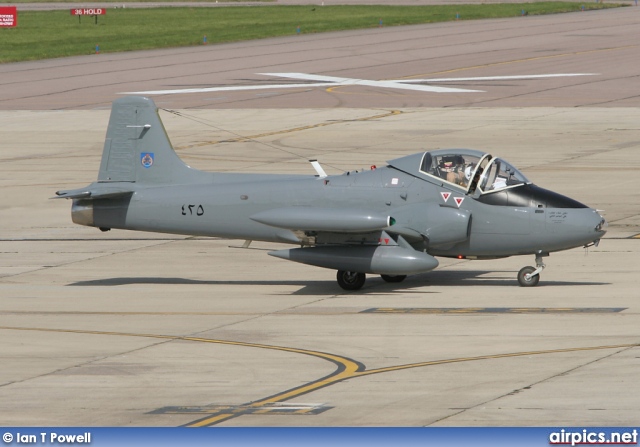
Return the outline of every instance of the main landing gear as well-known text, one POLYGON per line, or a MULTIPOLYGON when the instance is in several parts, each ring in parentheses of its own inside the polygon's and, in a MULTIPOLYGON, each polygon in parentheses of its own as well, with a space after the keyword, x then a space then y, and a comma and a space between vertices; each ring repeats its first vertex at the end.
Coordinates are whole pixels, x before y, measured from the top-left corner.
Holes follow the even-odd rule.
MULTIPOLYGON (((359 290, 364 284, 367 276, 363 273, 347 271, 337 271, 337 282, 342 289, 350 291, 359 290)), ((392 283, 399 283, 406 279, 407 275, 381 275, 381 277, 385 282, 392 283)))
POLYGON ((340 287, 345 290, 351 291, 355 290, 359 290, 364 284, 367 276, 363 273, 348 271, 337 271, 337 281, 340 287))
POLYGON ((532 287, 537 285, 540 279, 540 274, 545 267, 542 258, 550 254, 547 253, 540 252, 536 254, 536 267, 528 266, 521 269, 518 273, 517 278, 520 286, 525 287, 532 287))
MULTIPOLYGON (((535 287, 539 282, 540 278, 540 274, 546 266, 543 261, 543 257, 549 256, 549 252, 538 252, 535 257, 536 267, 530 266, 526 266, 519 271, 517 276, 518 282, 521 287, 535 287)), ((366 280, 366 276, 364 273, 349 271, 337 271, 337 282, 342 289, 349 291, 354 291, 362 288, 366 280)), ((400 283, 406 279, 407 275, 383 275, 381 277, 385 282, 392 283, 400 283)))
POLYGON ((405 280, 407 276, 408 275, 384 275, 385 274, 381 275, 381 277, 385 282, 392 283, 399 283, 405 280))

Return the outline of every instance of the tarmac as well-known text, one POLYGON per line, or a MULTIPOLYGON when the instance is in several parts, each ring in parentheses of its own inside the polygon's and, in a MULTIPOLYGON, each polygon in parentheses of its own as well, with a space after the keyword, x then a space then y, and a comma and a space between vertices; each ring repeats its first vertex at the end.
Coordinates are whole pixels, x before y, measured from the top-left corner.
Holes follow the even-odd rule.
POLYGON ((640 242, 640 194, 636 186, 640 162, 639 8, 631 7, 607 11, 298 36, 261 41, 0 65, 0 360, 0 426, 636 426, 640 416, 640 306, 637 301, 640 242), (439 269, 392 285, 370 275, 362 291, 345 292, 336 285, 335 272, 268 257, 266 251, 286 246, 253 242, 247 250, 241 241, 118 231, 106 232, 71 224, 69 201, 52 198, 56 190, 82 187, 96 179, 111 101, 127 91, 227 87, 299 82, 257 73, 303 73, 373 81, 448 77, 477 79, 422 83, 482 92, 440 93, 396 89, 377 84, 169 94, 153 96, 178 155, 194 168, 232 172, 315 173, 307 160, 316 157, 330 174, 377 165, 400 156, 429 149, 459 147, 484 150, 513 162, 535 183, 601 209, 610 227, 600 246, 551 254, 538 288, 518 288, 516 271, 535 260, 526 256, 486 261, 442 259, 439 269), (550 78, 504 78, 544 74, 585 74, 550 78))

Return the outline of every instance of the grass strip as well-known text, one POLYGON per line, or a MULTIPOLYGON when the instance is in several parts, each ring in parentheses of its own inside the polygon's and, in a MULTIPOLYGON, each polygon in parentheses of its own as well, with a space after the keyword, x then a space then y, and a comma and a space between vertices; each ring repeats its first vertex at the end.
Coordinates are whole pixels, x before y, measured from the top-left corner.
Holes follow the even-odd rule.
MULTIPOLYGON (((62 4, 69 3, 69 8, 78 7, 79 2, 76 0, 12 0, 8 3, 12 5, 21 4, 38 3, 42 4, 51 3, 62 4)), ((273 3, 278 1, 276 0, 213 0, 214 2, 222 4, 225 6, 249 1, 259 3, 273 3)), ((161 3, 178 2, 181 0, 135 0, 136 3, 161 3)), ((122 4, 124 0, 100 0, 100 3, 109 3, 122 4)), ((211 3, 212 0, 188 0, 189 2, 202 3, 211 3)))
MULTIPOLYGON (((206 35, 209 44, 301 34, 378 27, 381 20, 384 27, 395 26, 459 20, 470 20, 521 16, 523 11, 528 15, 550 14, 599 9, 621 6, 616 4, 561 2, 539 2, 537 3, 425 6, 264 6, 235 6, 212 8, 166 8, 138 9, 108 8, 106 15, 99 16, 97 26, 92 16, 83 16, 81 20, 70 14, 70 10, 54 11, 19 11, 17 27, 0 29, 0 63, 35 60, 71 56, 93 54, 98 46, 101 53, 201 45, 206 35)), ((519 20, 528 20, 523 16, 519 20)))

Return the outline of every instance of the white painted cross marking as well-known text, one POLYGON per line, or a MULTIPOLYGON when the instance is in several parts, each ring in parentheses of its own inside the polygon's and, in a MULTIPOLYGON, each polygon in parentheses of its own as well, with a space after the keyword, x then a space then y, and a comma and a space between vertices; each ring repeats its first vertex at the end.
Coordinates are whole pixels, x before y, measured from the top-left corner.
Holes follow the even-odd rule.
POLYGON ((321 87, 326 88, 330 87, 356 85, 437 93, 458 93, 485 92, 482 90, 476 90, 433 86, 429 85, 414 85, 421 83, 448 82, 505 80, 530 79, 597 75, 593 73, 551 74, 536 75, 502 76, 462 78, 414 79, 386 80, 380 81, 299 73, 257 73, 262 75, 293 79, 312 81, 316 82, 296 84, 241 85, 236 86, 201 88, 128 92, 119 94, 148 95, 159 95, 237 91, 295 88, 321 87))

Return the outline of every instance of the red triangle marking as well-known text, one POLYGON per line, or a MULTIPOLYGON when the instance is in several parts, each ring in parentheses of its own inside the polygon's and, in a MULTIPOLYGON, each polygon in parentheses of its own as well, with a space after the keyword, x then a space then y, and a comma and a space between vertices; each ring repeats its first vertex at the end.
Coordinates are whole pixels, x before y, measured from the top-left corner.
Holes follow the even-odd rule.
POLYGON ((441 195, 444 201, 447 202, 452 193, 448 192, 441 192, 441 195))
POLYGON ((462 206, 461 205, 464 200, 464 198, 462 197, 455 197, 454 199, 458 207, 462 206))

